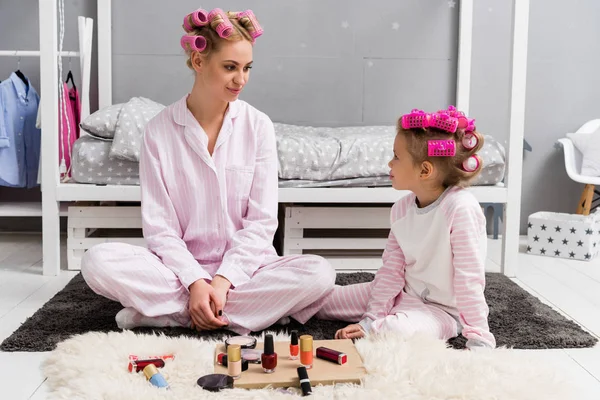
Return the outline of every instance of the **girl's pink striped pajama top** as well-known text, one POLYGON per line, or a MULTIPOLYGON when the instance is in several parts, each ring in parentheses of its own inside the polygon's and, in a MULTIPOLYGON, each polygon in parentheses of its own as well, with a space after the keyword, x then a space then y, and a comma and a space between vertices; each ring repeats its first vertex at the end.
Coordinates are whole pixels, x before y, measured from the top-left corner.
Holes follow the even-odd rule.
POLYGON ((347 286, 336 286, 317 316, 324 319, 338 319, 359 323, 367 333, 388 330, 407 335, 415 333, 426 333, 442 339, 448 339, 461 333, 467 340, 467 347, 495 347, 495 339, 488 327, 488 307, 484 295, 487 242, 485 217, 475 197, 469 191, 456 187, 447 189, 433 204, 423 208, 417 207, 415 194, 410 194, 399 200, 393 207, 391 213, 391 228, 383 259, 383 265, 377 273, 373 282, 347 286))

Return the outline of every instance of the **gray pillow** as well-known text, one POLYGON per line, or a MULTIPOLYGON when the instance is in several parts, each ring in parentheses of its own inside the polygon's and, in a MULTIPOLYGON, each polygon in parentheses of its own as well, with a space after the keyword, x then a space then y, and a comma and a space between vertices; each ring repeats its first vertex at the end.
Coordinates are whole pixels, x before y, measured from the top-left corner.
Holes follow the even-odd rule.
POLYGON ((120 103, 103 108, 88 116, 85 120, 80 123, 80 127, 85 131, 91 134, 102 138, 111 139, 114 137, 117 121, 124 103, 120 103))
POLYGON ((165 106, 143 97, 135 97, 124 104, 117 121, 113 143, 110 152, 110 157, 137 162, 138 162, 143 134, 147 123, 166 107, 165 106))
POLYGON ((505 155, 505 148, 501 143, 489 135, 484 135, 484 144, 481 150, 477 154, 482 158, 483 166, 481 173, 470 183, 474 186, 494 185, 500 182, 504 179, 506 162, 505 155))

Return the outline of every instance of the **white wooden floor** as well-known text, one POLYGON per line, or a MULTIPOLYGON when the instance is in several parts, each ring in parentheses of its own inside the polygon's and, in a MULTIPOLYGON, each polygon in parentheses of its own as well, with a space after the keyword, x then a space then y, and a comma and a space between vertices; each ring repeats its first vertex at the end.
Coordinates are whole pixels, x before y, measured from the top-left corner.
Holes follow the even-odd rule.
MULTIPOLYGON (((18 235, 0 234, 0 342, 10 335, 19 325, 66 285, 76 272, 66 271, 64 261, 60 277, 45 277, 41 275, 41 236, 36 234, 22 234, 18 235)), ((600 258, 589 263, 521 254, 516 282, 558 311, 576 321, 591 333, 600 337, 600 258)), ((568 399, 600 400, 600 346, 590 349, 560 350, 534 350, 529 352, 538 357, 541 363, 554 365, 576 383, 581 391, 568 399)), ((46 390, 39 366, 46 353, 10 353, 0 352, 0 399, 46 399, 46 390)), ((499 272, 500 254, 500 241, 489 240, 488 271, 499 272)))

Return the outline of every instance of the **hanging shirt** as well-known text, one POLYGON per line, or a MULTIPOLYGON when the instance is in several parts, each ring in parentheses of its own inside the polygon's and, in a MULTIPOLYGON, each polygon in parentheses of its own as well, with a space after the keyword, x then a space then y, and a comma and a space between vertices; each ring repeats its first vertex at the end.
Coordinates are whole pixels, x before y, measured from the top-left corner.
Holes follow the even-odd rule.
POLYGON ((147 124, 143 140, 140 162, 141 203, 143 232, 149 249, 157 255, 165 265, 175 273, 185 288, 198 279, 210 280, 217 274, 226 277, 235 287, 248 281, 262 264, 266 255, 277 255, 272 242, 277 227, 278 183, 276 141, 273 124, 267 116, 240 99, 229 103, 212 155, 207 151, 208 137, 187 107, 186 96, 165 109, 147 124))
POLYGON ((39 96, 32 86, 23 82, 16 74, 12 73, 10 78, 0 83, 0 185, 14 187, 25 187, 30 188, 38 185, 37 181, 40 151, 41 131, 35 125, 39 102, 39 96))

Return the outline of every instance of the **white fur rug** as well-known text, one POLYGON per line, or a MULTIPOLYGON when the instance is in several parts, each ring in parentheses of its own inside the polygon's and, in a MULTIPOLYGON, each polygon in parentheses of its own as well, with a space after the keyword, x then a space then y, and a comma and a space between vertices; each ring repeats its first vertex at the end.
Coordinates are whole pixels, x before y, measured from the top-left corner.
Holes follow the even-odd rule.
MULTIPOLYGON (((447 349, 444 342, 424 337, 413 337, 405 340, 390 335, 359 340, 356 345, 368 374, 361 385, 313 386, 313 399, 380 399, 425 400, 451 399, 472 400, 569 399, 573 390, 555 372, 536 362, 533 354, 505 349, 473 352, 447 349)), ((255 390, 235 389, 214 393, 202 390, 196 383, 199 377, 213 372, 212 360, 215 342, 188 338, 172 338, 161 336, 139 335, 127 331, 119 333, 90 333, 76 336, 59 344, 44 362, 42 368, 46 377, 51 399, 145 399, 287 399, 301 396, 299 389, 290 388, 286 394, 270 389, 255 390), (129 373, 126 368, 129 354, 149 355, 175 353, 175 360, 169 361, 161 371, 171 386, 170 392, 150 386, 143 376, 129 373)), ((276 335, 276 340, 286 340, 288 336, 276 335)))

